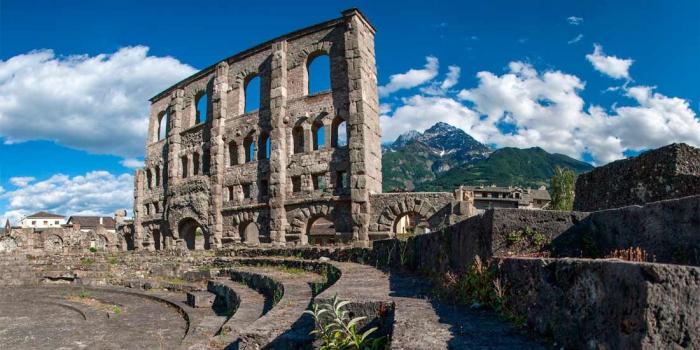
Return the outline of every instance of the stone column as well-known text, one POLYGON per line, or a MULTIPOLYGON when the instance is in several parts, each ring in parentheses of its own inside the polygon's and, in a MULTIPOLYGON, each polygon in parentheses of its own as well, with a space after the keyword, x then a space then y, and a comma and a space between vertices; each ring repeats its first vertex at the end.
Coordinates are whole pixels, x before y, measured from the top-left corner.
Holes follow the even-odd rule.
MULTIPOLYGON (((182 130, 182 126, 184 91, 183 89, 178 89, 172 92, 170 104, 169 108, 170 112, 170 116, 169 120, 170 126, 167 137, 168 157, 168 186, 176 186, 181 180, 181 170, 179 153, 181 149, 181 140, 180 133, 182 130)), ((170 233, 174 240, 173 246, 177 246, 180 239, 177 227, 170 227, 170 233)), ((169 228, 168 215, 164 214, 165 226, 169 228)), ((168 209, 164 208, 164 213, 169 213, 168 209)), ((169 192, 166 188, 166 193, 169 192)), ((163 235, 165 232, 161 232, 163 235)))
POLYGON ((211 98, 212 108, 212 120, 210 144, 210 204, 209 217, 210 225, 209 240, 211 248, 221 248, 221 243, 223 236, 223 216, 221 212, 223 205, 223 199, 224 189, 223 185, 226 166, 226 146, 224 142, 223 136, 225 132, 225 117, 227 114, 227 94, 230 89, 228 82, 228 71, 229 67, 226 62, 222 62, 217 65, 212 94, 211 98))
POLYGON ((142 249, 143 230, 142 223, 142 218, 146 214, 142 212, 143 205, 142 201, 143 197, 143 179, 144 169, 139 169, 135 171, 134 184, 134 201, 133 205, 134 223, 133 241, 134 245, 134 250, 138 250, 142 249))
POLYGON ((313 136, 312 127, 310 124, 306 123, 302 126, 304 138, 303 143, 303 148, 304 152, 309 152, 313 151, 313 136))
POLYGON ((348 25, 345 35, 345 56, 347 71, 348 102, 349 152, 351 162, 350 168, 351 207, 353 223, 353 238, 357 246, 369 246, 369 235, 370 207, 369 198, 371 193, 381 193, 381 159, 380 136, 376 74, 374 51, 374 29, 358 10, 353 9, 343 12, 348 25))
POLYGON ((270 135, 271 145, 269 183, 270 231, 270 236, 273 242, 280 245, 284 245, 286 241, 285 235, 287 226, 285 203, 286 199, 287 173, 287 153, 286 128, 289 121, 286 115, 287 111, 287 41, 279 41, 272 44, 271 83, 270 103, 271 121, 271 131, 270 135))

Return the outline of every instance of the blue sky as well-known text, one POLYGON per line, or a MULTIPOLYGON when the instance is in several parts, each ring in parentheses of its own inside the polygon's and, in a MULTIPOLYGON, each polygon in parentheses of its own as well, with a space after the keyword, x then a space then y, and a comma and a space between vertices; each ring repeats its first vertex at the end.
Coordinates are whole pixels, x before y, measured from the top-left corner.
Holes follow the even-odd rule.
POLYGON ((270 38, 335 17, 345 8, 360 7, 377 29, 376 46, 379 85, 384 87, 382 126, 386 141, 411 128, 423 129, 440 120, 455 124, 485 143, 497 146, 538 146, 599 164, 669 142, 683 141, 700 146, 695 131, 700 102, 700 1, 466 1, 462 2, 386 1, 243 2, 221 1, 31 1, 2 0, 0 8, 0 217, 16 218, 38 208, 70 213, 81 212, 107 213, 119 207, 130 207, 129 177, 141 156, 148 97, 188 74, 270 38), (118 78, 99 76, 100 72, 114 73, 118 78))

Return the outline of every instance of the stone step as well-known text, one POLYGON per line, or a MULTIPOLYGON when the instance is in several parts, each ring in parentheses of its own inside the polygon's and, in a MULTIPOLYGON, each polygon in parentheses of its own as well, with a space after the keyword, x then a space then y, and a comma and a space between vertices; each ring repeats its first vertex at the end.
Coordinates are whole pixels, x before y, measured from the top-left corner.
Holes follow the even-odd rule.
POLYGON ((208 284, 208 290, 218 295, 227 304, 225 308, 230 311, 232 315, 221 328, 218 333, 223 340, 227 340, 229 343, 234 341, 238 335, 233 331, 241 329, 255 321, 263 315, 265 311, 266 299, 264 295, 242 283, 235 282, 230 279, 222 278, 210 280, 208 284))
POLYGON ((272 308, 261 317, 248 325, 238 324, 230 324, 232 333, 239 337, 231 344, 234 348, 242 349, 276 348, 308 348, 314 340, 308 333, 313 329, 313 320, 310 316, 303 313, 309 306, 313 298, 311 284, 319 280, 321 276, 311 273, 292 273, 269 266, 238 266, 221 271, 231 276, 232 280, 244 283, 250 287, 259 291, 264 294, 269 306, 269 300, 273 302, 272 308))

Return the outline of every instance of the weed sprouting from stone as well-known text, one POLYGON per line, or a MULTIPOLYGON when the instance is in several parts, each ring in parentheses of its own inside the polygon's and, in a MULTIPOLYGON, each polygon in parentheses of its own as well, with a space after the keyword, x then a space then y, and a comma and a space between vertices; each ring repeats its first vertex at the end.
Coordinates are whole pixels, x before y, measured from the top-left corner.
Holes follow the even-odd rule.
POLYGON ((122 309, 118 306, 114 305, 116 306, 113 306, 112 311, 113 313, 118 315, 122 313, 122 309))
POLYGON ((312 310, 304 311, 313 317, 315 325, 315 329, 309 334, 315 335, 322 343, 320 349, 327 350, 354 349, 382 349, 386 341, 384 337, 372 339, 368 337, 378 329, 375 327, 371 328, 361 334, 357 328, 358 323, 365 319, 365 317, 350 318, 350 313, 346 309, 346 305, 351 302, 338 299, 336 294, 330 303, 315 304, 312 310))
POLYGON ((88 257, 85 257, 81 258, 80 262, 83 267, 87 268, 91 267, 94 263, 96 261, 92 258, 88 257))

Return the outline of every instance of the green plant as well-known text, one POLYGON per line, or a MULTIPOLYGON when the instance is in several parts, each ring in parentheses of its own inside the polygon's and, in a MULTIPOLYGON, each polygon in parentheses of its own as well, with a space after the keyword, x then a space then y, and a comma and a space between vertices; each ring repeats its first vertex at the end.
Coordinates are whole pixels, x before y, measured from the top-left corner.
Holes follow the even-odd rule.
POLYGON ((80 262, 83 267, 89 267, 93 265, 95 261, 94 260, 94 259, 88 257, 85 257, 81 258, 80 262))
POLYGON ((531 236, 534 243, 538 246, 543 246, 545 243, 546 245, 547 240, 546 236, 544 234, 537 232, 536 232, 531 236))
POLYGON ((90 292, 84 289, 81 289, 81 293, 80 291, 79 296, 81 299, 90 298, 92 296, 90 292))
POLYGON ((113 265, 119 264, 118 263, 118 259, 115 257, 109 257, 108 260, 108 264, 113 265))
POLYGON ((369 329, 360 335, 356 325, 366 317, 357 317, 350 320, 349 313, 345 308, 349 301, 342 301, 335 295, 330 303, 315 304, 312 310, 305 311, 305 314, 309 314, 313 317, 315 324, 315 328, 310 334, 314 335, 322 341, 320 350, 336 350, 355 349, 359 350, 370 349, 379 349, 382 342, 382 338, 372 340, 368 339, 369 335, 376 331, 376 327, 369 329))
POLYGON ((276 288, 274 293, 273 298, 272 304, 275 305, 282 299, 283 295, 284 294, 282 289, 280 288, 276 288))
POLYGON ((522 232, 518 230, 519 231, 513 231, 507 234, 506 237, 506 241, 509 246, 517 243, 521 241, 522 239, 522 232))
POLYGON ((122 310, 119 306, 115 305, 112 309, 113 313, 119 315, 117 314, 121 314, 122 310))
POLYGON ((554 210, 564 210, 568 211, 573 210, 574 195, 575 191, 576 173, 570 169, 557 166, 554 171, 554 174, 551 179, 551 186, 552 192, 550 208, 554 210))
POLYGON ((90 247, 89 250, 90 252, 95 253, 97 252, 97 248, 95 247, 90 247))

